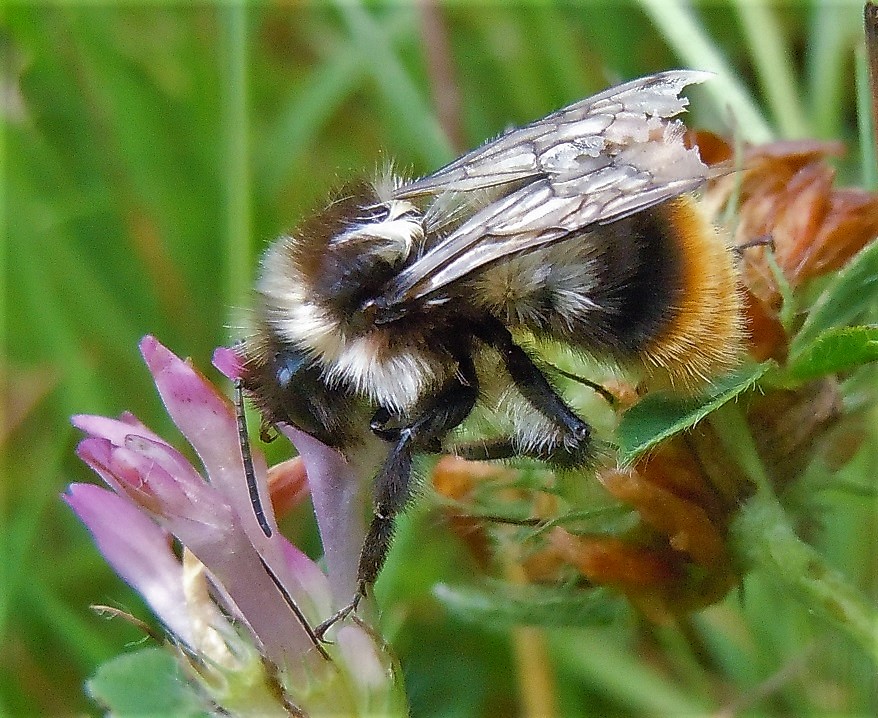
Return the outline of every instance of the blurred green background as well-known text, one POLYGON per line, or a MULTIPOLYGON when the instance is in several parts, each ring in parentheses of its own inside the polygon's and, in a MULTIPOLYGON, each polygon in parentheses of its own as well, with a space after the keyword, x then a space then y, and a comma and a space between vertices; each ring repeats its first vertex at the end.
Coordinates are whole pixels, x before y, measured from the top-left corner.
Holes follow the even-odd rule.
MULTIPOLYGON (((77 438, 67 419, 72 413, 133 411, 162 434, 172 432, 137 352, 138 339, 149 332, 208 372, 212 349, 234 339, 258 256, 267 242, 292 225, 341 180, 394 159, 400 169, 422 174, 512 124, 526 122, 615 82, 672 67, 720 68, 745 94, 719 97, 699 88, 689 123, 754 138, 808 136, 844 139, 851 151, 839 170, 847 183, 875 182, 858 141, 854 48, 863 41, 859 2, 699 3, 692 9, 669 0, 639 3, 457 3, 435 6, 365 3, 77 5, 4 4, 1 23, 3 136, 2 373, 4 383, 2 506, 0 557, 0 712, 11 715, 97 713, 81 689, 98 664, 142 639, 134 627, 96 617, 87 606, 108 603, 146 618, 148 610, 106 567, 84 530, 58 498, 67 483, 92 479, 72 454, 77 438)), ((756 575, 726 601, 694 618, 688 631, 644 625, 631 611, 604 628, 548 632, 547 657, 558 715, 864 715, 878 713, 874 665, 787 597, 777 595, 756 575)), ((451 619, 429 591, 435 582, 459 579, 467 563, 437 516, 421 509, 407 518, 379 589, 390 637, 404 665, 413 716, 523 716, 521 694, 528 682, 515 659, 516 634, 451 619)), ((818 510, 811 540, 863 591, 875 587, 874 497, 827 492, 813 499, 818 510)), ((307 510, 290 523, 297 540, 314 546, 307 510)), ((875 471, 875 446, 855 460, 850 472, 875 471)))

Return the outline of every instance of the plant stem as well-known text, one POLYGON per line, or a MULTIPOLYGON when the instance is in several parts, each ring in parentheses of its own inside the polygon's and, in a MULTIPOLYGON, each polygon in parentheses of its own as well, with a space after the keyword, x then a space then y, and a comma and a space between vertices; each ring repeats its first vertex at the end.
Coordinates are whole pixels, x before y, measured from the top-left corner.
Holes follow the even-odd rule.
POLYGON ((793 52, 784 38, 783 33, 774 11, 765 5, 744 0, 736 0, 735 6, 746 35, 753 60, 756 66, 766 102, 771 109, 775 123, 784 137, 797 138, 810 136, 812 132, 800 99, 803 94, 797 84, 792 62, 793 52))
POLYGON ((734 554, 744 562, 746 569, 761 570, 778 582, 781 588, 805 604, 808 608, 847 635, 866 651, 878 665, 878 613, 858 590, 852 586, 840 572, 829 566, 819 553, 795 534, 780 503, 774 497, 759 492, 741 508, 731 527, 730 538, 734 554))
POLYGON ((225 161, 224 184, 226 209, 225 242, 227 250, 227 275, 226 298, 230 306, 241 306, 248 294, 251 262, 250 253, 251 231, 250 207, 251 185, 249 158, 248 92, 246 72, 247 64, 247 10, 245 4, 234 2, 220 10, 220 22, 222 45, 222 126, 225 161))
POLYGON ((759 570, 781 585, 782 590, 786 591, 854 640, 878 663, 878 613, 858 590, 839 572, 830 566, 816 550, 796 535, 782 506, 773 492, 771 478, 759 455, 749 427, 741 410, 733 404, 727 404, 711 415, 710 420, 729 452, 757 487, 756 493, 740 509, 730 528, 730 543, 732 552, 744 571, 759 570))

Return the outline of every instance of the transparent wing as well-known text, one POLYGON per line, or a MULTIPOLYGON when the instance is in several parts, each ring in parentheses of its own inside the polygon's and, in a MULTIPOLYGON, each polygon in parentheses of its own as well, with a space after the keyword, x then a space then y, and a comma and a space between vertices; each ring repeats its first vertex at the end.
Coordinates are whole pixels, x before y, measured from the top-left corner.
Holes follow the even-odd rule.
POLYGON ((387 286, 380 303, 392 313, 401 305, 433 295, 431 301, 442 301, 439 290, 491 262, 514 253, 544 245, 592 225, 612 222, 699 187, 709 173, 696 152, 683 144, 683 125, 667 119, 683 111, 688 101, 678 95, 684 86, 709 79, 709 73, 690 71, 671 71, 635 80, 579 102, 520 129, 513 130, 467 154, 429 176, 401 186, 395 194, 401 198, 433 194, 440 202, 444 196, 494 187, 500 196, 480 209, 406 268, 387 286))
POLYGON ((646 118, 667 118, 680 114, 689 102, 678 95, 685 86, 703 82, 712 77, 711 73, 678 69, 644 77, 616 86, 557 111, 524 127, 511 130, 462 156, 428 176, 402 185, 395 193, 400 199, 449 191, 464 192, 491 187, 545 174, 551 175, 576 170, 576 158, 582 155, 594 157, 607 152, 615 145, 647 140, 651 127, 646 118))

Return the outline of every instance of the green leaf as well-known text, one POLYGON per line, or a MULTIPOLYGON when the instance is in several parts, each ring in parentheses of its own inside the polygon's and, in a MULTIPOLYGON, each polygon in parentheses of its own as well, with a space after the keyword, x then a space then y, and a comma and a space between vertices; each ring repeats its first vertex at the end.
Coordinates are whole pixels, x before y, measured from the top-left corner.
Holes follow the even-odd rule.
POLYGON ((746 366, 714 383, 708 392, 701 397, 685 399, 663 392, 649 394, 624 414, 620 422, 617 432, 620 448, 620 456, 623 463, 630 463, 641 454, 665 439, 696 424, 710 413, 753 386, 766 372, 774 366, 774 362, 769 361, 759 364, 746 366))
POLYGON ((863 364, 878 360, 878 326, 856 326, 830 329, 822 334, 796 357, 789 367, 787 372, 790 379, 797 381, 805 381, 826 375, 853 369, 863 364))
POLYGON ((203 701, 187 681, 180 666, 168 650, 157 648, 149 648, 132 653, 121 655, 101 665, 94 677, 87 681, 86 688, 90 696, 104 706, 114 716, 207 716, 203 701))
POLYGON ((434 594, 452 612, 468 622, 505 628, 511 625, 568 626, 605 625, 618 619, 624 603, 604 588, 587 589, 511 585, 502 581, 487 580, 480 587, 439 584, 434 589, 434 594))
POLYGON ((849 324, 866 310, 874 307, 878 296, 878 241, 874 241, 863 249, 842 269, 838 273, 817 299, 802 327, 791 343, 790 350, 791 363, 797 363, 800 355, 828 329, 849 324))

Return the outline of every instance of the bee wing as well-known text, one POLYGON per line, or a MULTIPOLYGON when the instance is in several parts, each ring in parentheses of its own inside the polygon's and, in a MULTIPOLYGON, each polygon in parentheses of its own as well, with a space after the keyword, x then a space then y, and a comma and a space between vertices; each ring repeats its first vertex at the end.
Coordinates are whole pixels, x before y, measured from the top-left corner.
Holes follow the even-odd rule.
POLYGON ((689 103, 678 95, 685 86, 703 82, 712 77, 710 72, 679 70, 664 72, 630 81, 573 104, 521 128, 513 129, 462 156, 428 176, 402 185, 395 193, 400 199, 446 192, 465 192, 492 187, 533 177, 563 172, 565 159, 569 162, 571 155, 587 153, 596 156, 614 145, 647 140, 651 127, 646 118, 666 118, 679 114, 689 103))
POLYGON ((520 130, 514 130, 460 158, 434 174, 398 188, 400 198, 429 194, 463 193, 515 182, 510 191, 483 207, 398 274, 381 295, 381 303, 392 317, 401 305, 436 294, 439 290, 493 261, 555 241, 592 226, 612 222, 699 187, 709 174, 696 151, 683 145, 682 124, 665 120, 685 109, 687 101, 678 94, 685 85, 708 79, 709 73, 676 70, 632 81, 559 111, 520 130))

